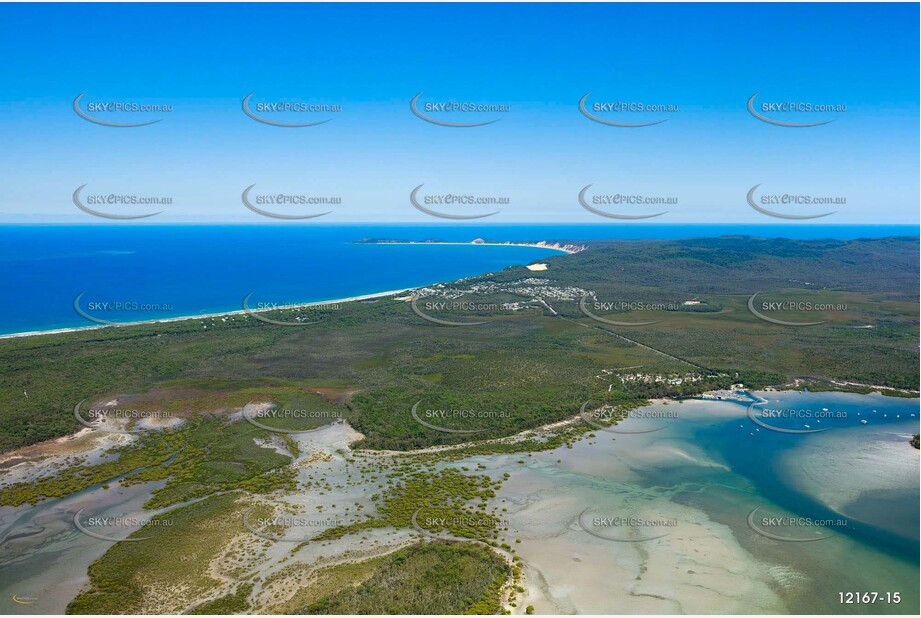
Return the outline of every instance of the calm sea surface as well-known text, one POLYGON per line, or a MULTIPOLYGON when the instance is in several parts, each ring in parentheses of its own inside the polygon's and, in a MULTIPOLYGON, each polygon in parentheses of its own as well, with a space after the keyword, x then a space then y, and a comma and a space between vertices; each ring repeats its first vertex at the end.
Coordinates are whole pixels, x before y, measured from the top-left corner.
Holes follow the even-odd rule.
POLYGON ((6 302, 0 304, 0 334, 79 327, 94 325, 74 309, 75 298, 82 293, 78 305, 92 314, 118 323, 240 310, 243 297, 253 292, 251 306, 260 302, 289 303, 321 301, 401 289, 477 275, 555 255, 554 251, 528 247, 383 245, 355 244, 362 238, 463 241, 479 238, 500 241, 576 240, 709 237, 731 234, 795 238, 853 238, 919 234, 915 226, 739 225, 608 225, 416 226, 81 225, 0 226, 0 279, 6 288, 6 302))

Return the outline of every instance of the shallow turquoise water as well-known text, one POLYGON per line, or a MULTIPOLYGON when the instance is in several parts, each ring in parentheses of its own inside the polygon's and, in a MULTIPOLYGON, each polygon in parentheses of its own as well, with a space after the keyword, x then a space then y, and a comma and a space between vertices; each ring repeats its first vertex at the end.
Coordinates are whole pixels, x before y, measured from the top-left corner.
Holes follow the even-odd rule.
POLYGON ((729 526, 738 542, 757 559, 783 565, 809 578, 809 585, 780 588, 790 611, 798 613, 917 613, 919 608, 919 452, 908 444, 909 436, 919 432, 919 401, 873 395, 786 392, 761 394, 769 401, 761 407, 776 411, 794 411, 796 419, 755 415, 761 422, 786 429, 825 428, 822 433, 794 434, 772 431, 749 420, 745 404, 722 402, 692 404, 717 409, 736 408, 737 416, 697 414, 690 418, 680 416, 661 431, 649 434, 651 442, 698 449, 724 466, 648 465, 635 468, 644 485, 669 496, 670 500, 703 510, 713 519, 729 526), (900 604, 880 600, 872 605, 841 604, 838 593, 853 592, 901 593, 900 604), (793 517, 834 523, 822 526, 800 524, 761 526, 762 517, 793 517), (747 515, 758 508, 755 521, 758 528, 790 539, 818 538, 809 542, 772 540, 752 530, 747 515))

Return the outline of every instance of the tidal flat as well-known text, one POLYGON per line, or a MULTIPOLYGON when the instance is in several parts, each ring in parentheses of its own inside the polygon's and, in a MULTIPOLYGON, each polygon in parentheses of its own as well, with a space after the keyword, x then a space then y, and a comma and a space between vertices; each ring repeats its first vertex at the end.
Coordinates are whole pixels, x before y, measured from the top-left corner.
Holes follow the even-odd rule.
MULTIPOLYGON (((735 402, 705 400, 657 401, 608 429, 594 428, 549 450, 476 454, 463 451, 387 453, 350 449, 362 436, 343 421, 291 437, 296 445, 262 441, 265 448, 289 452, 297 489, 259 493, 233 491, 163 510, 176 515, 176 527, 155 531, 161 543, 183 548, 163 555, 156 566, 145 565, 136 598, 123 611, 182 612, 239 601, 244 613, 298 612, 350 585, 373 577, 387 557, 423 542, 464 538, 488 545, 521 573, 501 594, 502 606, 516 614, 533 605, 535 613, 918 613, 917 558, 918 452, 907 441, 917 426, 918 400, 838 393, 758 392, 775 409, 830 410, 826 432, 786 435, 751 422, 748 406, 735 402), (488 520, 495 536, 461 530, 461 537, 437 526, 416 526, 391 507, 386 519, 380 519, 388 499, 409 486, 414 475, 432 479, 484 478, 482 497, 461 486, 457 499, 488 520), (900 604, 842 605, 838 593, 849 591, 900 592, 900 604), (794 522, 780 531, 794 540, 776 540, 751 527, 753 512, 794 522), (191 581, 176 578, 190 567, 196 574, 191 581), (801 517, 833 523, 826 525, 801 524, 801 517)), ((16 559, 3 564, 6 611, 76 612, 99 599, 77 594, 88 586, 87 570, 129 565, 147 556, 143 543, 101 541, 76 532, 71 523, 73 512, 87 505, 94 514, 151 516, 141 505, 163 481, 129 486, 93 487, 63 499, 2 509, 2 543, 16 559), (36 601, 12 607, 13 595, 36 601)), ((142 575, 129 569, 120 572, 128 581, 142 575)), ((781 420, 789 428, 813 421, 781 420)), ((402 497, 396 504, 412 509, 416 505, 402 497)))

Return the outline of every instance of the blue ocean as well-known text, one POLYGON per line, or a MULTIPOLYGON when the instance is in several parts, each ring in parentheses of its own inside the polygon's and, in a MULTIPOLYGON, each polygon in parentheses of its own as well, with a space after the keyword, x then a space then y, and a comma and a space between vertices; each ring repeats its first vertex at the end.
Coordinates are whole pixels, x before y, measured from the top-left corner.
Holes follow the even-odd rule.
POLYGON ((75 298, 79 307, 112 322, 131 322, 241 310, 243 297, 252 294, 251 307, 263 302, 286 303, 324 301, 426 285, 494 271, 559 254, 551 250, 530 247, 442 245, 388 245, 355 243, 365 238, 465 242, 478 238, 506 242, 533 242, 543 240, 671 239, 741 234, 768 237, 845 239, 899 235, 918 236, 917 226, 771 225, 454 225, 447 227, 424 225, 317 225, 303 226, 243 225, 0 225, 0 276, 7 291, 7 301, 0 306, 0 335, 97 325, 74 310, 75 298))

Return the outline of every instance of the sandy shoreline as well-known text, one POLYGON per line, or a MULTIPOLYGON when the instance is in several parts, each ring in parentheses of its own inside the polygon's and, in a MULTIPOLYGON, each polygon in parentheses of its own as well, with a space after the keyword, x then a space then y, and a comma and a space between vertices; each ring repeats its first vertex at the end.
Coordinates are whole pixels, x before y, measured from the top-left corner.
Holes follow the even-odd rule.
POLYGON ((262 313, 284 309, 298 309, 349 302, 355 302, 383 298, 413 291, 425 286, 414 287, 330 300, 314 301, 296 304, 287 304, 281 307, 277 307, 262 309, 237 310, 222 312, 139 321, 112 324, 65 328, 42 331, 32 331, 0 335, 0 339, 5 339, 46 335, 93 330, 113 327, 117 328, 122 327, 167 323, 201 319, 208 319, 239 315, 244 315, 248 313, 262 313))
POLYGON ((509 246, 535 248, 545 249, 558 251, 567 254, 574 254, 585 250, 585 245, 565 244, 558 242, 551 243, 544 241, 540 241, 536 243, 492 242, 476 242, 472 241, 468 242, 454 241, 435 242, 417 241, 381 241, 379 242, 370 242, 361 244, 390 245, 431 245, 438 246, 442 245, 465 246, 509 246))
MULTIPOLYGON (((349 443, 349 448, 362 453, 391 456, 406 456, 421 455, 454 451, 473 447, 500 444, 506 441, 516 441, 525 440, 546 432, 568 427, 585 421, 582 413, 578 413, 573 416, 565 419, 527 429, 509 436, 464 442, 455 444, 439 445, 404 451, 384 449, 353 449, 354 443, 349 443)), ((681 400, 665 397, 646 399, 648 403, 636 409, 672 403, 681 403, 681 400)), ((362 434, 360 439, 365 437, 362 434)))
MULTIPOLYGON (((795 607, 800 594, 814 584, 809 575, 811 562, 785 561, 770 552, 763 553, 742 542, 731 523, 749 508, 750 495, 731 491, 725 518, 714 516, 713 504, 689 504, 675 499, 671 487, 645 486, 636 472, 663 475, 676 466, 710 475, 714 470, 732 471, 682 434, 665 440, 655 434, 620 434, 613 440, 590 438, 533 455, 475 454, 436 467, 477 466, 478 472, 496 479, 508 474, 492 505, 502 507, 509 526, 502 538, 511 544, 516 536, 523 543, 514 545, 525 574, 514 607, 502 605, 518 615, 530 604, 539 613, 623 614, 784 613, 795 607), (627 516, 677 522, 663 538, 641 543, 606 542, 587 534, 580 518, 588 510, 595 516, 627 516)), ((374 479, 364 479, 361 469, 378 460, 375 455, 405 456, 430 451, 352 451, 352 445, 362 436, 343 421, 295 437, 302 452, 292 464, 302 482, 325 483, 338 489, 330 492, 296 492, 274 495, 266 501, 283 514, 337 513, 351 520, 360 515, 347 507, 374 508, 374 479)), ((265 580, 253 592, 255 614, 298 602, 297 590, 315 585, 308 575, 331 565, 354 564, 413 545, 421 540, 411 529, 386 527, 300 547, 293 553, 291 544, 276 543, 246 564, 265 580)), ((681 422, 691 422, 698 416, 744 418, 745 409, 734 401, 650 399, 650 405, 682 406, 681 422)), ((226 558, 254 545, 236 534, 220 538, 222 549, 208 565, 209 578, 220 583, 207 594, 210 599, 229 593, 236 576, 222 566, 226 558)), ((203 599, 161 584, 156 594, 144 600, 159 610, 192 607, 203 599), (169 607, 156 605, 166 592, 178 595, 169 607)), ((27 585, 43 590, 57 583, 53 575, 44 574, 26 579, 27 585)), ((99 497, 93 507, 121 517, 122 501, 103 505, 99 497)), ((561 427, 579 421, 578 416, 517 434, 561 427)), ((77 590, 58 595, 64 605, 77 590)), ((829 557, 837 556, 832 540, 828 542, 829 557)), ((401 465, 398 457, 384 468, 401 465)), ((826 469, 832 479, 838 466, 826 469)))
MULTIPOLYGON (((5 334, 0 334, 0 340, 5 339, 40 336, 94 330, 110 327, 122 327, 168 323, 199 319, 209 319, 253 313, 261 313, 278 310, 278 308, 239 310, 147 320, 101 325, 93 325, 5 334)), ((384 242, 367 244, 420 245, 454 245, 477 246, 515 246, 537 248, 559 251, 568 255, 584 250, 584 246, 574 245, 566 245, 541 241, 537 243, 510 243, 444 242, 424 242, 407 241, 403 242, 384 242)), ((323 305, 378 299, 417 290, 427 286, 424 285, 343 298, 284 305, 283 309, 300 309, 323 305)))

